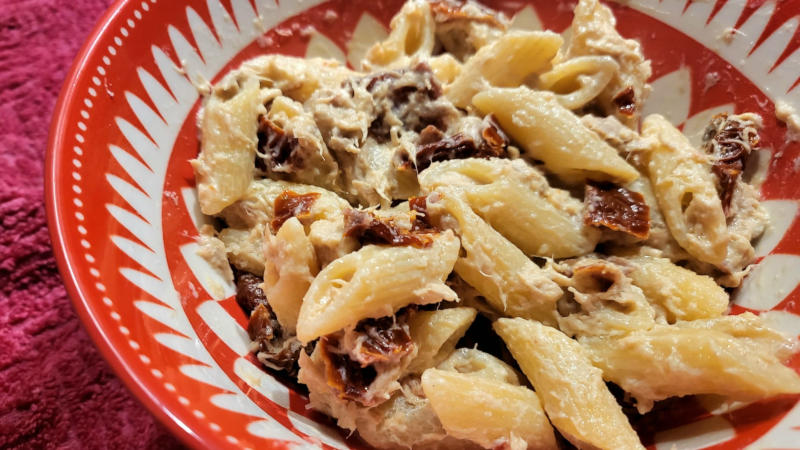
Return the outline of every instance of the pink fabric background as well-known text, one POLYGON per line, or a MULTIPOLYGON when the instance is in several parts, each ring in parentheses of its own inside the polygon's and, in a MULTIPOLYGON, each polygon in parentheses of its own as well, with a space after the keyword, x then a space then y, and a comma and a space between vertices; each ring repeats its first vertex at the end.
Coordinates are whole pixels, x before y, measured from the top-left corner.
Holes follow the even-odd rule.
POLYGON ((58 93, 73 57, 111 0, 0 0, 0 448, 177 448, 181 445, 133 398, 100 355, 84 330, 68 299, 51 251, 43 199, 43 161, 51 116, 58 93))

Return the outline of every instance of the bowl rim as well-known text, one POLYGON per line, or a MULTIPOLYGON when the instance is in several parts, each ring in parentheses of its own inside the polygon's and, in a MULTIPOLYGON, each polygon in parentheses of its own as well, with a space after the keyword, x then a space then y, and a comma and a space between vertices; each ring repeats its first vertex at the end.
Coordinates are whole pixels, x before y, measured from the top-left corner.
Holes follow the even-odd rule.
POLYGON ((89 311, 89 301, 79 285, 73 265, 68 258, 65 242, 65 232, 57 204, 58 191, 56 181, 64 148, 62 143, 66 136, 68 126, 65 114, 73 104, 77 95, 78 79, 82 76, 92 54, 112 22, 131 4, 133 0, 115 0, 96 21, 92 30, 86 38, 75 56, 64 80, 52 113, 45 156, 44 191, 45 206, 51 244, 61 278, 74 309, 83 324, 83 328, 88 334, 102 356, 135 399, 147 409, 164 426, 185 445, 194 448, 201 448, 208 444, 208 440, 187 425, 176 415, 169 410, 147 387, 143 380, 136 375, 120 352, 116 349, 108 335, 89 311))

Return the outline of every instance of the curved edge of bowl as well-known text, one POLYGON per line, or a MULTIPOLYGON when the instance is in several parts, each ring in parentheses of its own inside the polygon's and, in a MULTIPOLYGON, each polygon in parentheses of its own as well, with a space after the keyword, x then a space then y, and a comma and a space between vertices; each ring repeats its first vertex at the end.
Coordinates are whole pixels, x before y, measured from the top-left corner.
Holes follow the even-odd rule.
POLYGON ((72 64, 64 80, 52 114, 45 157, 44 196, 50 239, 59 272, 73 307, 90 337, 101 354, 134 397, 169 430, 185 444, 194 448, 203 448, 209 444, 208 440, 187 426, 158 399, 134 373, 90 312, 88 299, 78 286, 78 281, 67 254, 65 243, 65 233, 60 220, 60 213, 57 207, 58 191, 56 181, 62 175, 57 172, 59 165, 57 161, 61 156, 58 149, 65 136, 67 126, 64 114, 74 98, 78 79, 87 63, 90 55, 108 26, 130 2, 126 0, 116 0, 99 19, 73 60, 72 64))

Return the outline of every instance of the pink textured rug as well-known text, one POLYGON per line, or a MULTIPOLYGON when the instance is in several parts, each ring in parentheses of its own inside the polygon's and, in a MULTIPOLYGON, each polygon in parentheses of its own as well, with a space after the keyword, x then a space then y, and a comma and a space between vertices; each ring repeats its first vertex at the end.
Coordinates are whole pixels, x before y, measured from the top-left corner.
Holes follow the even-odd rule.
POLYGON ((50 119, 57 95, 73 57, 111 0, 0 0, 0 448, 175 448, 181 446, 131 395, 116 377, 93 345, 72 308, 57 270, 50 246, 43 200, 43 162, 50 119))

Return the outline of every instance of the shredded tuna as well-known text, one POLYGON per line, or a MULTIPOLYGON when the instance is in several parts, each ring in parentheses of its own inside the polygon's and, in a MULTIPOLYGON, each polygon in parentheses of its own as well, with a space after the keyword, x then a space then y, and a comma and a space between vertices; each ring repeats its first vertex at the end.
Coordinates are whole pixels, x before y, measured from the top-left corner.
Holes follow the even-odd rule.
POLYGON ((379 142, 389 141, 392 122, 386 118, 393 115, 404 124, 404 128, 409 128, 418 132, 430 125, 444 130, 447 118, 452 112, 440 105, 436 107, 437 101, 442 95, 442 88, 427 63, 422 62, 412 68, 386 72, 370 75, 356 82, 364 83, 365 89, 373 95, 375 105, 380 105, 382 99, 388 99, 391 106, 391 112, 378 110, 374 119, 369 126, 369 133, 379 142))

